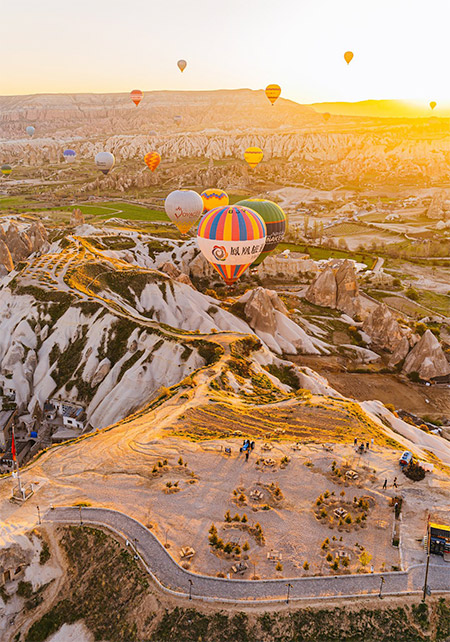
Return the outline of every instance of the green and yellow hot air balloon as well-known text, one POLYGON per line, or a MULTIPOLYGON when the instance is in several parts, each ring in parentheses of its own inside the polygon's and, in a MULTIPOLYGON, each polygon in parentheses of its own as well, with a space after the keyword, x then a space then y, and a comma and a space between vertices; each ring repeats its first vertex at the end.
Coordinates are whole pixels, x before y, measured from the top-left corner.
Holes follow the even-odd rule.
POLYGON ((8 164, 3 164, 0 169, 2 174, 5 176, 9 176, 10 175, 12 171, 12 167, 8 164))
POLYGON ((261 216, 266 225, 267 233, 265 245, 261 253, 251 266, 259 265, 277 246, 283 239, 286 231, 287 223, 287 216, 279 205, 269 200, 255 198, 251 198, 236 203, 236 206, 250 208, 261 216))

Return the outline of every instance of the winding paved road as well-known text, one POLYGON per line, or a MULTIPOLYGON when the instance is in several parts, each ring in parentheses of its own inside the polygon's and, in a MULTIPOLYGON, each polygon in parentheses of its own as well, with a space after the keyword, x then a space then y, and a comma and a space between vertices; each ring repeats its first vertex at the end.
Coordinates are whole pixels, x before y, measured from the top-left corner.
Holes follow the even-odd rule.
MULTIPOLYGON (((290 596, 293 601, 297 600, 318 598, 325 599, 377 595, 380 589, 382 575, 378 574, 293 578, 262 580, 225 579, 191 573, 180 566, 171 556, 150 530, 136 520, 120 512, 101 508, 81 508, 81 516, 83 523, 104 526, 131 542, 135 542, 136 549, 148 571, 160 587, 174 594, 184 597, 188 596, 190 581, 192 582, 192 596, 199 599, 223 602, 258 602, 285 600, 288 582, 290 586, 290 596)), ((383 594, 404 594, 422 591, 424 576, 424 563, 403 572, 392 572, 384 574, 383 594)), ((450 565, 431 563, 428 583, 433 591, 450 591, 450 565)), ((47 511, 43 520, 61 523, 80 523, 80 509, 71 507, 60 507, 47 511)))

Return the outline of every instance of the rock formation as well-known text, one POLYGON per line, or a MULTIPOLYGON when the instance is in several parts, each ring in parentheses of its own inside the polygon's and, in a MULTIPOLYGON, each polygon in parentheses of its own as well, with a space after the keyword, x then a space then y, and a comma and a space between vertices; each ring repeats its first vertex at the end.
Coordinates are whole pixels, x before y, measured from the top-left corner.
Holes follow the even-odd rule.
POLYGON ((111 367, 111 363, 108 358, 104 358, 99 364, 92 378, 91 383, 91 387, 96 387, 106 376, 110 371, 111 367))
POLYGON ((317 274, 319 269, 317 263, 306 256, 296 253, 291 253, 286 258, 281 254, 269 256, 264 260, 262 264, 258 266, 258 274, 261 278, 270 277, 284 277, 287 279, 295 278, 306 273, 317 274))
POLYGON ((20 232, 18 227, 15 223, 10 221, 6 232, 3 230, 0 231, 0 239, 4 241, 8 247, 14 262, 17 262, 27 258, 32 251, 32 244, 28 235, 24 232, 20 232))
MULTIPOLYGON (((375 307, 365 320, 363 325, 363 329, 371 338, 373 345, 389 352, 395 352, 400 343, 406 335, 404 331, 387 306, 383 303, 375 307)), ((409 349, 409 341, 406 339, 407 347, 407 352, 409 349)))
POLYGON ((404 363, 403 369, 405 373, 409 374, 414 372, 418 373, 421 379, 427 380, 443 376, 450 374, 450 365, 436 336, 428 329, 407 356, 404 363))
POLYGON ((444 219, 444 205, 447 198, 447 194, 445 190, 440 190, 434 193, 430 204, 428 208, 426 216, 431 219, 444 219))
POLYGON ((258 287, 250 292, 245 304, 244 313, 247 321, 254 330, 258 330, 272 334, 276 333, 277 325, 275 314, 275 310, 279 311, 283 314, 287 315, 288 311, 284 304, 280 299, 275 291, 265 289, 262 287, 258 287))
POLYGON ((167 274, 174 280, 178 282, 186 284, 195 289, 188 275, 181 272, 174 264, 170 262, 165 262, 159 269, 163 272, 167 274))
POLYGON ((27 230, 27 235, 30 240, 32 252, 43 251, 48 244, 48 235, 46 230, 44 226, 39 222, 34 222, 27 230))
POLYGON ((80 209, 76 208, 72 211, 70 219, 70 226, 74 227, 78 227, 79 226, 84 225, 85 221, 84 216, 80 209))
POLYGON ((190 276, 196 278, 208 278, 217 275, 218 279, 220 277, 214 267, 208 262, 204 256, 200 253, 190 262, 189 267, 190 276))
POLYGON ((329 266, 317 276, 307 290, 305 297, 308 301, 316 305, 324 307, 336 308, 337 296, 337 286, 335 274, 331 268, 329 266))
POLYGON ((4 241, 0 239, 0 265, 4 266, 5 270, 9 272, 14 269, 14 264, 8 247, 4 241))

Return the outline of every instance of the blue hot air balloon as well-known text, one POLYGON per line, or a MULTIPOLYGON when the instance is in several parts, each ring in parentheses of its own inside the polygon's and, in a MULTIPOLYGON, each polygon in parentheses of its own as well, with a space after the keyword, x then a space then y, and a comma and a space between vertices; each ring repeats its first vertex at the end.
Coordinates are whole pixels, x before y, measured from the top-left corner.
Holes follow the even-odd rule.
POLYGON ((70 149, 66 149, 63 153, 63 154, 65 161, 70 163, 75 161, 76 157, 76 153, 74 150, 70 149))
POLYGON ((35 131, 35 127, 30 125, 26 127, 26 132, 31 138, 34 135, 35 131))

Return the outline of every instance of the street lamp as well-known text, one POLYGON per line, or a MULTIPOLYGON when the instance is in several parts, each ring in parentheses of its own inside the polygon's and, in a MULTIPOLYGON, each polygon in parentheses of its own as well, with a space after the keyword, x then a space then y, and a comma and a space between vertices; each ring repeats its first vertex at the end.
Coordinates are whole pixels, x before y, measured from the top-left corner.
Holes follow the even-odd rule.
POLYGON ((38 505, 35 507, 37 508, 38 520, 38 524, 40 525, 41 523, 40 510, 38 505))
POLYGON ((428 578, 430 558, 430 548, 431 544, 430 531, 430 518, 428 515, 427 530, 427 558, 425 576, 423 590, 422 602, 425 602, 426 599, 426 595, 431 593, 428 586, 428 578))
POLYGON ((379 594, 379 598, 382 599, 382 589, 384 582, 385 584, 385 579, 382 575, 381 577, 381 580, 379 594))
POLYGON ((192 600, 192 587, 193 583, 191 579, 188 579, 189 585, 189 600, 192 600))
POLYGON ((294 587, 292 585, 291 583, 287 583, 286 585, 287 589, 287 594, 286 603, 289 604, 290 593, 290 589, 294 587))
POLYGON ((82 518, 82 507, 80 503, 79 507, 79 511, 80 525, 81 526, 83 525, 82 518))

